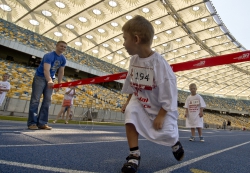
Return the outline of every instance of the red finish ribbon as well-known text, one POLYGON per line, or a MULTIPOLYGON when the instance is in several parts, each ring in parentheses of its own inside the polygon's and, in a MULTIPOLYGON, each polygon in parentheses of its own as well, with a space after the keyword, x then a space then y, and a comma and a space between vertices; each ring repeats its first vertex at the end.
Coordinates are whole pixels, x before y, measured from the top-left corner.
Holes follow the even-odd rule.
MULTIPOLYGON (((171 65, 172 68, 174 72, 182 71, 208 67, 228 64, 237 63, 248 61, 250 61, 250 51, 243 51, 245 52, 241 52, 230 54, 212 57, 196 60, 184 62, 176 64, 171 65)), ((55 84, 53 88, 65 87, 74 86, 80 85, 91 84, 106 82, 117 80, 125 79, 127 75, 127 72, 121 72, 123 73, 112 74, 110 75, 97 77, 79 80, 76 81, 63 83, 59 84, 55 84)))

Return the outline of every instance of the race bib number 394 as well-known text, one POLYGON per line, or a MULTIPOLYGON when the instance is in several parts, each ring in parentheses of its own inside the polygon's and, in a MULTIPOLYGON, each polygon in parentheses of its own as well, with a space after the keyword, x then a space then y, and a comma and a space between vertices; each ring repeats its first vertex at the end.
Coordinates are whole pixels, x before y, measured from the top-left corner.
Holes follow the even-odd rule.
POLYGON ((154 85, 153 84, 153 82, 154 74, 153 69, 149 68, 140 67, 136 67, 132 66, 130 73, 132 83, 135 83, 139 85, 150 86, 154 85))

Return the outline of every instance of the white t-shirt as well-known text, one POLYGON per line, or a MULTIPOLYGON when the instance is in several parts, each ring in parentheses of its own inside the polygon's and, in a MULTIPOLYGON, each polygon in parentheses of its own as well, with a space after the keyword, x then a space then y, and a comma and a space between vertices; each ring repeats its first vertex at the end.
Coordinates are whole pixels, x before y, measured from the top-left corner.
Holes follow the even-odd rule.
POLYGON ((171 112, 177 111, 177 101, 178 93, 177 88, 176 77, 172 70, 172 69, 165 59, 159 54, 156 52, 148 58, 141 58, 137 55, 132 56, 130 62, 129 70, 122 89, 122 93, 133 94, 141 104, 144 108, 146 112, 153 115, 157 115, 161 108, 165 109, 171 116, 176 116, 177 114, 171 114, 171 112))
MULTIPOLYGON (((64 97, 65 100, 71 100, 71 104, 73 104, 74 94, 74 89, 72 89, 72 90, 69 94, 65 94, 64 97)), ((66 92, 70 91, 71 89, 70 88, 66 88, 66 92)))
POLYGON ((205 108, 206 106, 206 105, 202 97, 198 94, 194 95, 195 96, 190 95, 188 96, 185 103, 184 108, 187 108, 188 110, 188 115, 186 119, 186 127, 192 128, 201 127, 203 128, 203 117, 201 117, 199 116, 200 110, 200 108, 205 108))
MULTIPOLYGON (((3 89, 10 89, 10 83, 7 81, 0 81, 0 88, 3 89)), ((0 94, 0 106, 2 106, 2 104, 5 98, 7 92, 2 92, 2 94, 0 94)))

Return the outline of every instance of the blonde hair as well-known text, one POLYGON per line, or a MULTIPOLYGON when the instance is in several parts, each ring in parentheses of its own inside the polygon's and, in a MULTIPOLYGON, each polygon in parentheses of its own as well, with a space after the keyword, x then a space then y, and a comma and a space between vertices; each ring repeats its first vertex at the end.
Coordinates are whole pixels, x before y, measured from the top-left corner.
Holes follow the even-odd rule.
POLYGON ((151 45, 152 43, 153 38, 154 34, 154 29, 152 25, 148 20, 143 17, 139 15, 137 15, 131 19, 124 24, 121 31, 129 33, 133 38, 136 34, 141 39, 141 43, 143 44, 147 44, 151 45))
POLYGON ((4 73, 3 76, 6 75, 9 77, 10 75, 8 73, 4 73))
POLYGON ((195 86, 197 89, 197 87, 195 83, 191 83, 189 86, 189 88, 193 86, 195 86))

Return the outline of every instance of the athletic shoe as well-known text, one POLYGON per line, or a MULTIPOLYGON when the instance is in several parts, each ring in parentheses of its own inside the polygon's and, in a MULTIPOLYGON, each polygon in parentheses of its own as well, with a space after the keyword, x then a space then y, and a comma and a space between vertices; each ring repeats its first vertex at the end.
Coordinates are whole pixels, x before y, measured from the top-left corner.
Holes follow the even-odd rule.
POLYGON ((38 129, 37 125, 33 124, 33 125, 28 126, 28 129, 33 130, 38 130, 38 129))
POLYGON ((176 160, 181 161, 184 157, 184 150, 180 142, 179 141, 173 146, 172 147, 173 154, 176 159, 176 160))
POLYGON ((138 157, 131 154, 126 158, 127 161, 123 166, 121 170, 122 172, 123 173, 136 173, 139 167, 140 163, 140 156, 138 157), (139 164, 136 164, 137 163, 139 164))
POLYGON ((51 130, 53 128, 51 127, 46 124, 44 125, 40 126, 37 128, 44 130, 51 130))
POLYGON ((190 141, 195 141, 195 139, 192 135, 189 140, 190 141))
POLYGON ((204 139, 204 137, 200 137, 200 141, 202 142, 206 141, 204 139))

